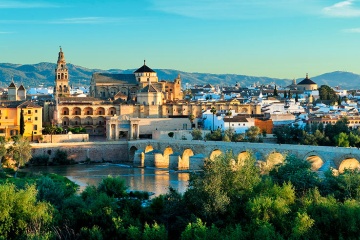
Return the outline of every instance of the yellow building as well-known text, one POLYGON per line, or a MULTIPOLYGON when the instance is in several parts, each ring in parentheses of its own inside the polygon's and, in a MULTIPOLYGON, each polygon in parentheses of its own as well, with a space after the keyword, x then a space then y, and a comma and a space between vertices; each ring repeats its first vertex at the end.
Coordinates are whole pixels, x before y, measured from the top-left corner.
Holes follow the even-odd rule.
POLYGON ((20 122, 21 110, 23 110, 25 129, 23 136, 28 138, 31 140, 36 140, 40 138, 42 134, 42 108, 36 104, 30 101, 2 101, 0 104, 0 136, 4 136, 6 138, 16 135, 20 134, 20 122))

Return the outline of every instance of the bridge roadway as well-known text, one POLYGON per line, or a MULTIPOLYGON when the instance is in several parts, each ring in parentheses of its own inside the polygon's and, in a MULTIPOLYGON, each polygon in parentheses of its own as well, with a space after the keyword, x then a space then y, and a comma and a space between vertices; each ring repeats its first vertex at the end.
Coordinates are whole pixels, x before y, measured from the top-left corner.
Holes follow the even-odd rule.
POLYGON ((263 167, 271 167, 272 165, 283 161, 287 155, 293 155, 305 161, 309 161, 312 165, 312 170, 322 172, 332 168, 342 173, 347 168, 360 168, 360 149, 356 148, 346 148, 338 147, 318 146, 279 144, 239 142, 228 142, 185 140, 136 140, 128 142, 128 149, 130 160, 136 166, 147 167, 157 167, 161 168, 197 170, 201 168, 206 158, 213 159, 220 154, 228 151, 232 151, 235 157, 239 161, 245 157, 251 152, 256 159, 258 164, 263 167))

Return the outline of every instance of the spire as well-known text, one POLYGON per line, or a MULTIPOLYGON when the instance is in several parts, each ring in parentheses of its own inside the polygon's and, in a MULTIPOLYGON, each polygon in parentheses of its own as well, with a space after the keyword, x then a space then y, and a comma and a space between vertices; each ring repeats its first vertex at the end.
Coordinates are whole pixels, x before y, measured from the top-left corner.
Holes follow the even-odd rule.
POLYGON ((144 67, 146 64, 146 60, 144 60, 144 67))
POLYGON ((306 79, 308 79, 308 73, 306 73, 306 79))

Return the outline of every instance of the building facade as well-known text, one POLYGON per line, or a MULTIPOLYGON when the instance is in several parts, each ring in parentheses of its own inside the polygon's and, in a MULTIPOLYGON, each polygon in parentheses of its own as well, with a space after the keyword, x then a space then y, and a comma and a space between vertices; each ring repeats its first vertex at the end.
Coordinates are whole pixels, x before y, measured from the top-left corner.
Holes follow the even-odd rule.
POLYGON ((42 134, 42 107, 30 101, 2 101, 0 107, 0 136, 6 137, 6 139, 12 136, 20 134, 20 124, 21 110, 23 113, 25 130, 23 136, 29 138, 27 139, 36 140, 40 138, 42 134))

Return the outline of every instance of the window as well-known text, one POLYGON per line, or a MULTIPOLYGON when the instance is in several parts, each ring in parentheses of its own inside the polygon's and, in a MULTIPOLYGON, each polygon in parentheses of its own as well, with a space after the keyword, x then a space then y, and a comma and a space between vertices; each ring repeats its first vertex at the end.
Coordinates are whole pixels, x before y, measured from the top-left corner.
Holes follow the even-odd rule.
POLYGON ((33 128, 33 130, 37 130, 37 125, 34 125, 33 128))
POLYGON ((34 132, 34 134, 37 134, 37 132, 34 132))
POLYGON ((111 110, 110 114, 111 112, 111 116, 112 115, 115 113, 111 110))
POLYGON ((39 110, 35 110, 35 113, 39 112, 37 111, 39 110))
POLYGON ((28 110, 28 114, 31 114, 31 110, 28 110))
POLYGON ((38 117, 35 117, 35 121, 39 120, 38 119, 38 117))
POLYGON ((99 121, 99 125, 102 125, 102 123, 103 122, 99 121))

